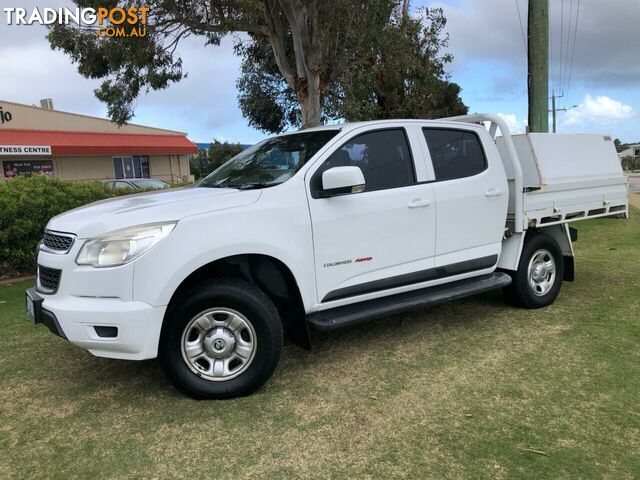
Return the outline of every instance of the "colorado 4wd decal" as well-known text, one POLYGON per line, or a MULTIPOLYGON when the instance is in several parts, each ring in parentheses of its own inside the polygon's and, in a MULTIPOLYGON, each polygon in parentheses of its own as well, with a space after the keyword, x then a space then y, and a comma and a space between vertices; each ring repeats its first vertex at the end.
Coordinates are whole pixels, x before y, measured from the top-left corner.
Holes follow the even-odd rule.
POLYGON ((326 268, 328 267, 332 267, 341 265, 345 265, 354 263, 358 263, 372 261, 374 257, 370 256, 366 256, 364 257, 359 257, 353 260, 349 259, 338 261, 325 263, 323 266, 326 268))

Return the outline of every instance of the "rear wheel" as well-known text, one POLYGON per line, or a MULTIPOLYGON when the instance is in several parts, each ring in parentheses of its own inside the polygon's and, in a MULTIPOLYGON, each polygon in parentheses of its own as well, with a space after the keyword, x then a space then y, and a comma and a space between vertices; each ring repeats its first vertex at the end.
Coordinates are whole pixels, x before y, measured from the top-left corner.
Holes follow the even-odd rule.
POLYGON ((160 342, 160 356, 165 373, 178 389, 195 398, 217 399, 237 397, 251 393, 264 384, 275 370, 280 356, 283 339, 282 325, 277 310, 267 295, 251 283, 232 278, 216 280, 201 286, 172 305, 168 310, 160 342))
POLYGON ((563 259, 561 250, 556 241, 547 234, 536 233, 526 238, 517 272, 511 272, 512 284, 504 289, 505 295, 510 302, 518 306, 531 309, 544 307, 553 303, 559 293, 563 279, 563 259))

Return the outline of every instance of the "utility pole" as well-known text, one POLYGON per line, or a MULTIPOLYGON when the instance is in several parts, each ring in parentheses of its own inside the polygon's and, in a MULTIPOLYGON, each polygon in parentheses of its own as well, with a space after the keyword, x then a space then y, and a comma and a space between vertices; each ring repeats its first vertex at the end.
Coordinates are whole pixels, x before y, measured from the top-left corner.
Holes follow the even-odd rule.
POLYGON ((549 110, 548 103, 549 98, 548 91, 548 65, 549 17, 548 0, 529 0, 528 7, 528 121, 530 132, 548 132, 548 114, 549 110))
POLYGON ((552 106, 551 110, 548 111, 552 113, 552 132, 556 134, 556 112, 561 111, 566 111, 566 109, 565 108, 561 109, 556 109, 556 98, 561 98, 564 96, 562 95, 556 96, 554 91, 552 91, 552 94, 551 98, 552 102, 552 106))
POLYGON ((550 98, 552 101, 552 107, 548 112, 552 112, 552 118, 553 122, 552 125, 553 129, 553 133, 556 133, 556 112, 560 112, 561 111, 565 112, 571 109, 576 108, 579 106, 577 105, 572 105, 571 107, 567 108, 556 108, 556 98, 562 98, 563 96, 564 95, 556 96, 555 97, 555 92, 552 92, 552 96, 550 98))

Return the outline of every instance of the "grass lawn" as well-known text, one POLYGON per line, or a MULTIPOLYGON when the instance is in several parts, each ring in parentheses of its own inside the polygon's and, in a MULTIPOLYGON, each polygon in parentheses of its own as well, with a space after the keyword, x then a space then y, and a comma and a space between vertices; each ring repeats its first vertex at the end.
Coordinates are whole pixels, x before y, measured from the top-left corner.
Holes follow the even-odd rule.
POLYGON ((555 305, 535 312, 507 307, 499 291, 378 321, 339 332, 315 335, 315 349, 310 353, 289 345, 272 380, 255 395, 237 400, 200 402, 181 396, 166 383, 156 361, 128 362, 96 358, 49 333, 43 326, 33 327, 23 314, 23 291, 30 282, 0 285, 0 478, 200 478, 437 478, 558 478, 640 478, 640 211, 634 210, 631 220, 603 219, 575 224, 581 234, 576 245, 576 283, 565 283, 555 305))

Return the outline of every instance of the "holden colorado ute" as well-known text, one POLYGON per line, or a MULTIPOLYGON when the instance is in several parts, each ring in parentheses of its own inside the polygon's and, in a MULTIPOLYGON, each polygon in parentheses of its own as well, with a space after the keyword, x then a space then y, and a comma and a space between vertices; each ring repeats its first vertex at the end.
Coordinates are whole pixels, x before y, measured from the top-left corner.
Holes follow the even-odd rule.
POLYGON ((38 249, 36 285, 25 293, 29 316, 56 334, 100 357, 135 360, 160 357, 164 371, 177 388, 196 398, 227 398, 252 393, 272 375, 280 356, 285 332, 294 344, 310 347, 310 329, 331 330, 376 317, 502 288, 508 300, 524 308, 546 307, 556 299, 563 281, 573 281, 575 230, 567 225, 587 218, 628 215, 628 189, 610 135, 539 134, 511 135, 503 120, 493 115, 475 114, 439 120, 390 120, 326 126, 269 138, 234 157, 193 187, 121 197, 78 208, 50 219, 38 249))

